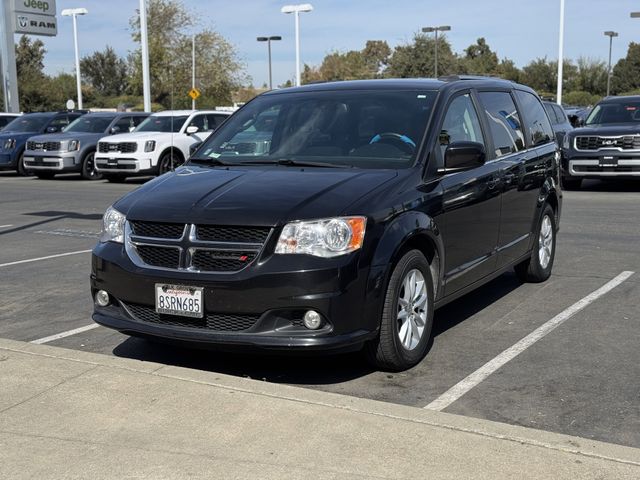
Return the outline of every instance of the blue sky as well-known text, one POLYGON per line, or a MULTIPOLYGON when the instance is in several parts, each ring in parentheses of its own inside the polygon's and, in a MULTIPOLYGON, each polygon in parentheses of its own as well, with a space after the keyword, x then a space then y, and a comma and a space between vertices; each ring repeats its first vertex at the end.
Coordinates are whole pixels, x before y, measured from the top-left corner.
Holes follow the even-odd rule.
MULTIPOLYGON (((500 58, 508 57, 521 67, 537 57, 558 58, 559 0, 336 0, 309 0, 314 6, 314 12, 301 14, 301 57, 304 62, 314 65, 319 64, 328 52, 363 48, 367 39, 386 40, 391 47, 410 42, 414 34, 424 26, 447 24, 453 26, 448 38, 457 53, 483 35, 500 58)), ((202 25, 214 28, 234 45, 255 85, 266 83, 268 70, 266 44, 257 42, 254 37, 265 35, 282 35, 283 41, 273 43, 274 84, 282 83, 295 75, 294 17, 280 13, 280 7, 289 2, 268 0, 182 0, 183 4, 199 18, 202 25)), ((640 10, 640 0, 565 0, 565 57, 574 59, 583 56, 607 60, 609 39, 602 34, 606 30, 616 30, 620 35, 613 43, 613 62, 624 56, 630 41, 640 42, 640 19, 631 19, 628 12, 640 10)), ((139 0, 56 0, 58 13, 65 8, 86 7, 90 15, 79 18, 78 27, 81 57, 110 45, 122 55, 139 47, 131 39, 128 22, 139 4, 139 0)), ((42 37, 48 51, 45 61, 45 69, 48 73, 73 72, 74 56, 71 18, 58 16, 58 37, 52 38, 42 37)))

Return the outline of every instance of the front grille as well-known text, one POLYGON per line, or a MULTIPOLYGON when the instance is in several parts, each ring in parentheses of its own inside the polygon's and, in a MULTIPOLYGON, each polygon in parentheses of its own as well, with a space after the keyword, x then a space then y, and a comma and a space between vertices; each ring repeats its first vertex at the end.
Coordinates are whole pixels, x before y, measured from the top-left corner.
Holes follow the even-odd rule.
POLYGON ((61 147, 61 142, 45 142, 27 141, 27 150, 32 151, 60 151, 61 147))
POLYGON ((240 227, 222 226, 198 225, 196 228, 197 234, 197 238, 204 241, 227 242, 250 243, 264 243, 270 231, 270 228, 260 227, 240 227))
POLYGON ((204 250, 200 249, 195 251, 192 260, 193 267, 200 271, 208 271, 231 272, 240 270, 252 262, 256 255, 256 252, 233 252, 214 250, 204 250))
POLYGON ((596 150, 610 148, 618 148, 624 150, 633 150, 640 149, 640 136, 634 135, 627 135, 629 136, 611 137, 589 136, 578 136, 575 140, 576 149, 581 150, 596 150))
POLYGON ((215 331, 239 332, 250 328, 255 325, 259 318, 259 315, 245 314, 205 313, 204 318, 197 318, 185 317, 174 315, 160 314, 156 312, 155 308, 136 304, 127 304, 123 303, 124 306, 135 319, 144 322, 165 325, 191 328, 204 329, 215 331))
POLYGON ((103 142, 99 142, 98 147, 98 151, 102 153, 107 153, 111 152, 116 153, 133 153, 137 151, 137 142, 125 142, 117 143, 103 142))
POLYGON ((146 264, 157 267, 176 269, 179 267, 180 259, 180 252, 178 248, 174 247, 139 245, 136 248, 137 252, 140 257, 146 264))
POLYGON ((130 223, 134 234, 147 237, 177 239, 181 238, 184 232, 185 225, 176 223, 142 222, 144 221, 131 221, 130 223))
POLYGON ((268 227, 216 226, 175 223, 150 222, 134 220, 128 222, 128 236, 127 249, 133 261, 141 266, 147 265, 162 268, 206 272, 236 272, 245 268, 257 258, 272 229, 268 227))

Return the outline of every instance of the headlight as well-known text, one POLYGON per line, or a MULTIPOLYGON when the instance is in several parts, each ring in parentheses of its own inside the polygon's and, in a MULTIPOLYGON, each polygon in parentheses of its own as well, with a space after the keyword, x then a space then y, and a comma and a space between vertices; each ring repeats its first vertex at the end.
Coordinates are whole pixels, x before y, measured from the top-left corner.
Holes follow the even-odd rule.
POLYGON ((562 148, 566 150, 568 150, 570 147, 570 136, 568 133, 564 135, 563 140, 562 148))
POLYGON ((366 217, 356 216, 352 217, 341 217, 310 221, 293 222, 285 225, 276 246, 275 254, 307 254, 322 257, 333 257, 343 255, 357 250, 362 247, 366 224, 366 217))
POLYGON ((149 140, 145 142, 144 152, 152 152, 155 150, 156 142, 153 140, 149 140))
POLYGON ((79 149, 80 144, 79 140, 70 140, 68 146, 68 151, 75 151, 79 149))
POLYGON ((7 139, 4 144, 4 149, 9 150, 14 148, 16 143, 16 140, 14 139, 7 139))
POLYGON ((109 207, 106 211, 103 217, 103 227, 100 239, 101 242, 106 242, 110 241, 118 243, 124 243, 124 233, 125 215, 124 215, 112 207, 109 207))

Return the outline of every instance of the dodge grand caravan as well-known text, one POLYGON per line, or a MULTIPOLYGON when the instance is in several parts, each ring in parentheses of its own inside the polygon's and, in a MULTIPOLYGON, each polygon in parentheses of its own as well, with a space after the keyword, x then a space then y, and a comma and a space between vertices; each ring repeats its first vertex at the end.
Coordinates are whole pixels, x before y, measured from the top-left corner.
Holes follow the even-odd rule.
POLYGON ((327 83, 269 92, 246 104, 200 146, 189 162, 121 198, 104 213, 102 237, 93 251, 91 281, 95 321, 127 334, 202 345, 294 350, 363 349, 377 368, 399 371, 417 364, 426 353, 436 309, 513 268, 523 282, 544 282, 551 274, 562 201, 559 185, 559 152, 550 123, 538 96, 529 88, 506 81, 474 77, 449 77, 436 80, 381 80, 327 83))

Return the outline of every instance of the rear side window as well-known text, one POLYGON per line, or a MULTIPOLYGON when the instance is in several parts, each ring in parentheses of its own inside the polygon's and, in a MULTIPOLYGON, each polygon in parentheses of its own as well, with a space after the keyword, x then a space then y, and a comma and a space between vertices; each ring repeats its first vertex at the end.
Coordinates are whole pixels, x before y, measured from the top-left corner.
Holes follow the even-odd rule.
POLYGON ((553 106, 553 107, 556 113, 557 118, 559 124, 568 122, 568 120, 564 111, 560 106, 556 105, 553 106))
POLYGON ((216 129, 221 124, 225 121, 228 116, 224 115, 208 114, 207 116, 209 129, 212 130, 216 129))
POLYGON ((527 129, 532 145, 538 145, 550 142, 555 138, 551 125, 544 109, 539 99, 531 93, 523 91, 516 90, 516 94, 523 109, 523 113, 527 123, 527 129))
POLYGON ((508 92, 479 92, 479 97, 484 107, 493 141, 495 156, 499 157, 523 150, 525 148, 524 135, 522 131, 521 121, 514 102, 511 96, 508 92))
POLYGON ((562 122, 561 121, 557 116, 557 113, 554 108, 552 104, 548 103, 544 103, 543 106, 547 113, 552 124, 555 125, 562 122))

